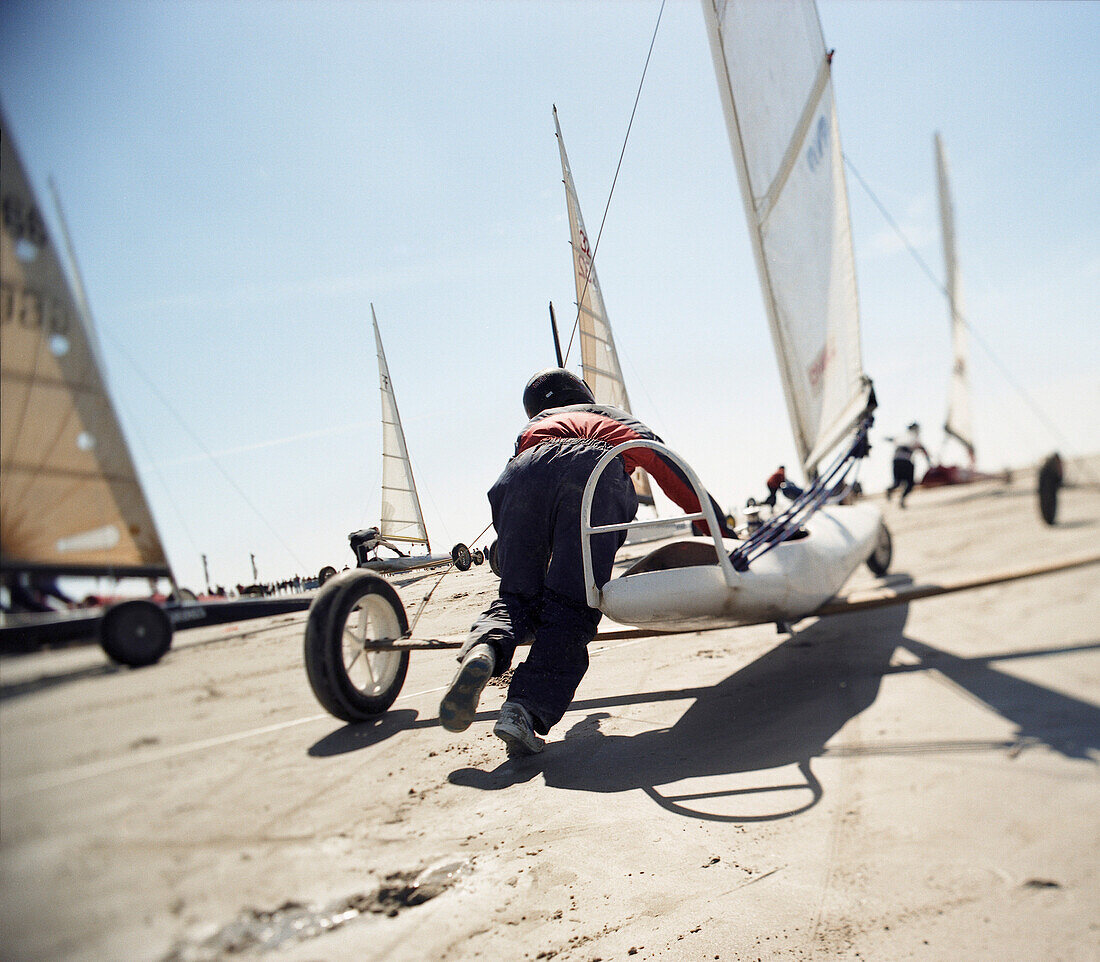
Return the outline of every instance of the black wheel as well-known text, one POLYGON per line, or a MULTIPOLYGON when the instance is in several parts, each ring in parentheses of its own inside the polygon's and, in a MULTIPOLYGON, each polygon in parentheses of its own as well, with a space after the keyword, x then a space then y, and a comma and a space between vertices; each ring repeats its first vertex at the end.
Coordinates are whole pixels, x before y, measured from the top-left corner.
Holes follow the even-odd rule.
POLYGON ((451 555, 454 565, 461 571, 466 571, 471 567, 472 561, 472 556, 469 548, 464 543, 458 543, 452 549, 451 555))
POLYGON ((115 662, 133 667, 141 667, 156 663, 170 648, 172 637, 172 626, 167 614, 155 603, 143 599, 118 603, 108 608, 100 622, 99 635, 101 645, 108 656, 115 662))
POLYGON ((498 549, 497 541, 495 540, 489 545, 488 557, 490 568, 494 574, 500 577, 501 571, 499 564, 498 549))
POLYGON ((881 523, 879 532, 873 552, 866 562, 869 569, 877 576, 882 577, 888 572, 892 559, 892 539, 889 531, 885 523, 881 523))
POLYGON ((336 569, 332 566, 325 566, 320 571, 318 577, 318 587, 323 586, 326 582, 337 574, 336 569))
POLYGON ((485 556, 481 549, 473 549, 472 556, 473 564, 479 566, 483 564, 485 560, 485 556))
POLYGON ((304 640, 304 659, 310 684, 320 704, 336 717, 349 722, 363 721, 385 712, 394 702, 405 680, 409 659, 408 651, 371 651, 365 646, 374 640, 400 638, 408 631, 408 623, 401 600, 391 585, 376 575, 359 569, 352 569, 330 579, 318 593, 309 609, 304 640))

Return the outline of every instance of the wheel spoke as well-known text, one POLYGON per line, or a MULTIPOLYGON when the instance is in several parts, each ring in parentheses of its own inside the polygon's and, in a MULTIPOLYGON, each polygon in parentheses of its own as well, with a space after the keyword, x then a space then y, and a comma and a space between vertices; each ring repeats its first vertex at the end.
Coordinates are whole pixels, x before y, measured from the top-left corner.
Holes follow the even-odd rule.
POLYGON ((351 660, 347 662, 345 670, 349 680, 361 691, 375 691, 380 686, 371 656, 366 647, 369 636, 370 616, 366 606, 362 606, 357 609, 359 618, 355 619, 355 610, 351 613, 345 626, 343 636, 346 644, 349 640, 355 653, 351 660), (354 667, 361 662, 370 684, 359 684, 353 676, 354 667), (358 624, 352 623, 357 620, 358 624))
POLYGON ((374 672, 374 666, 371 657, 368 655, 363 661, 370 679, 372 689, 378 687, 378 681, 374 672))

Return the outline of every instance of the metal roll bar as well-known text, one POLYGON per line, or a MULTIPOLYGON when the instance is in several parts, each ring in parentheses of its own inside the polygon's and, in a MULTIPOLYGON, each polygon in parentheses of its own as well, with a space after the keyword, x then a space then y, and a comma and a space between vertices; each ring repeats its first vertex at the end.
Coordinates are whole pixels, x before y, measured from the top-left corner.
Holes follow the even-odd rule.
POLYGON ((717 561, 728 586, 733 587, 738 577, 723 543, 719 522, 709 495, 690 466, 678 455, 662 443, 640 439, 622 443, 607 451, 593 469, 586 484, 582 499, 580 526, 583 570, 585 582, 587 604, 592 608, 600 608, 601 590, 595 583, 591 551, 591 538, 593 534, 637 529, 684 521, 706 520, 715 545, 717 561), (701 511, 678 517, 626 522, 592 527, 591 512, 595 489, 600 478, 610 463, 625 451, 636 448, 648 448, 666 456, 683 471, 700 503, 701 511))

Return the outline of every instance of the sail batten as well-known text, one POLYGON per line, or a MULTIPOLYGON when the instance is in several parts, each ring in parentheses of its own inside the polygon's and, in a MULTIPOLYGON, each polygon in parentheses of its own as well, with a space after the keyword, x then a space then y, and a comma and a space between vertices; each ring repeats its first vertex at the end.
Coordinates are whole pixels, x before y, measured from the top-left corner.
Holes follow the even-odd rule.
POLYGON ((424 544, 430 553, 430 545, 418 496, 395 395, 390 377, 374 309, 372 304, 372 321, 376 344, 381 396, 383 437, 383 467, 380 533, 384 539, 424 544))
POLYGON ((35 197, 5 119, 0 116, 0 188, 4 213, 0 244, 0 564, 6 570, 30 570, 66 574, 170 576, 168 562, 99 363, 97 343, 83 292, 77 295, 35 197))
POLYGON ((813 474, 819 461, 857 423, 870 398, 870 386, 862 370, 858 306, 847 197, 829 63, 813 0, 765 4, 751 0, 703 0, 715 69, 759 277, 798 456, 806 476, 813 474))

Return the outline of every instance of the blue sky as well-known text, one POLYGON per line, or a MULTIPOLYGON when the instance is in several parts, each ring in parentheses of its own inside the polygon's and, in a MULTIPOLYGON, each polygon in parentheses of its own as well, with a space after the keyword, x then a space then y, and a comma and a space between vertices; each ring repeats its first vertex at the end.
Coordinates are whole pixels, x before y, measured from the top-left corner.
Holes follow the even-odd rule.
MULTIPOLYGON (((109 381, 179 582, 201 588, 203 552, 215 583, 251 581, 251 552, 265 581, 351 562, 346 533, 378 521, 381 466, 378 387, 369 312, 375 305, 434 548, 474 539, 489 520, 485 492, 505 462, 523 420, 519 394, 530 373, 553 362, 546 303, 565 326, 574 300, 566 211, 550 107, 556 103, 589 234, 598 231, 660 2, 295 2, 7 2, 0 6, 0 98, 44 207, 49 175, 57 181, 107 360, 109 381)), ((949 155, 967 316, 983 347, 972 344, 973 404, 980 467, 1026 464, 1057 447, 1075 454, 1100 449, 1100 139, 1094 106, 1100 83, 1100 3, 834 2, 820 3, 846 155, 938 278, 943 278, 931 137, 940 130, 949 155), (1009 382, 1011 377, 1056 425, 1053 435, 1009 382)), ((743 505, 777 464, 795 462, 699 4, 669 0, 595 262, 637 414, 688 459, 724 506, 743 505)), ((866 363, 881 404, 865 486, 887 483, 890 447, 881 438, 918 419, 934 454, 940 446, 950 361, 946 303, 859 184, 849 176, 866 363)))

